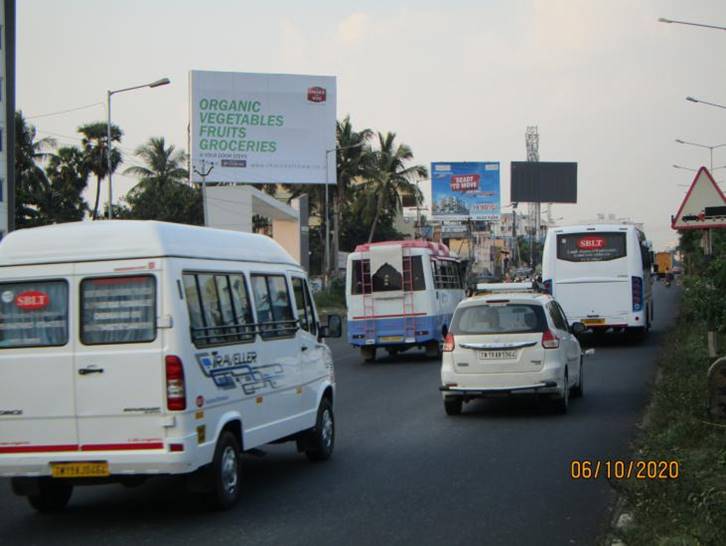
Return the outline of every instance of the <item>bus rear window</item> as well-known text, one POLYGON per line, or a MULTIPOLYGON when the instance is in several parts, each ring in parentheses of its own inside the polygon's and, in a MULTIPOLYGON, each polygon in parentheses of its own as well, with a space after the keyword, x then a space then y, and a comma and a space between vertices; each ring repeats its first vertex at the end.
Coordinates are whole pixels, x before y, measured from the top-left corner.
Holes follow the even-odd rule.
MULTIPOLYGON (((381 292, 412 289, 416 291, 421 291, 426 289, 422 260, 422 256, 412 256, 410 260, 410 271, 411 279, 402 279, 401 274, 390 266, 385 266, 374 273, 372 280, 370 274, 370 259, 353 260, 351 264, 352 274, 351 293, 355 295, 368 294, 372 292, 381 292)), ((405 262, 404 257, 404 275, 409 275, 409 267, 405 262)))
POLYGON ((622 232, 587 232, 583 233, 562 234, 557 235, 557 259, 572 262, 591 262, 608 261, 621 258, 626 256, 626 234, 622 232))
POLYGON ((87 345, 149 342, 154 340, 156 336, 155 302, 156 298, 155 280, 153 276, 130 276, 128 277, 115 277, 84 279, 81 284, 81 341, 87 345))
POLYGON ((0 348, 42 347, 47 346, 62 346, 68 342, 68 284, 64 281, 41 281, 43 282, 0 283, 0 348))

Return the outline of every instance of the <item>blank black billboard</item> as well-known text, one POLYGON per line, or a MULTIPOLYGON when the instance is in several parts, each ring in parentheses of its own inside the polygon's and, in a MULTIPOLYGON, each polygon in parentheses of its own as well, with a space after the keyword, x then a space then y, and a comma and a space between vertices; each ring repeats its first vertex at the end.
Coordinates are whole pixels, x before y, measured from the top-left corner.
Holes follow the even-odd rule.
POLYGON ((511 162, 511 202, 518 202, 573 203, 577 203, 577 162, 511 162))

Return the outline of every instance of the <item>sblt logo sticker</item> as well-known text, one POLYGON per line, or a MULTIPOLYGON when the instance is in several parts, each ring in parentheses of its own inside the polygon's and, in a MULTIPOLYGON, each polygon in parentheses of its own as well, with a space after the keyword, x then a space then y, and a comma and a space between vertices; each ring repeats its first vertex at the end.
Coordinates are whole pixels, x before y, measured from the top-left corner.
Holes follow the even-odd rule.
POLYGON ((327 93, 326 89, 318 86, 314 86, 307 89, 307 101, 314 103, 322 103, 326 102, 327 97, 327 93))
POLYGON ((585 250, 595 250, 604 248, 606 243, 605 239, 601 237, 592 236, 590 237, 584 237, 578 240, 577 243, 578 248, 585 250))
POLYGON ((38 310, 46 308, 50 304, 50 299, 47 293, 35 290, 28 290, 17 295, 15 299, 15 305, 20 309, 28 311, 38 310))

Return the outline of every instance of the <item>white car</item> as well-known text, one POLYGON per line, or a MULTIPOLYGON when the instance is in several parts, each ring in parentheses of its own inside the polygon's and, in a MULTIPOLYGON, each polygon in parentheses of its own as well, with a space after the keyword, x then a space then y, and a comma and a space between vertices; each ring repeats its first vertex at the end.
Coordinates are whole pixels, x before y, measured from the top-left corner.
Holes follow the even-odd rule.
POLYGON ((534 291, 530 283, 505 283, 479 286, 487 292, 462 301, 457 307, 444 343, 440 386, 447 415, 460 415, 464 403, 476 398, 505 394, 542 394, 553 398, 557 411, 565 413, 568 408, 570 393, 575 398, 583 395, 583 352, 576 336, 586 331, 582 323, 574 323, 571 328, 560 306, 551 296, 534 291))

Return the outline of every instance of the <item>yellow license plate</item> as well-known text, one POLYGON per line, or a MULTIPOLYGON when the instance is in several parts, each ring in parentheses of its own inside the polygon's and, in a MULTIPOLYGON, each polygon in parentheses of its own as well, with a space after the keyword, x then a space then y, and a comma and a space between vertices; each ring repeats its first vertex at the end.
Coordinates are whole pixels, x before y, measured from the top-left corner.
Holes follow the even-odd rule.
POLYGON ((402 341, 402 337, 400 336, 382 336, 381 335, 380 340, 384 342, 398 342, 402 341))
POLYGON ((581 322, 587 326, 588 325, 601 325, 605 324, 605 319, 585 319, 581 322))
POLYGON ((108 462, 84 462, 82 463, 51 463, 51 473, 53 478, 71 478, 94 477, 106 477, 110 475, 108 462))

